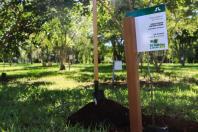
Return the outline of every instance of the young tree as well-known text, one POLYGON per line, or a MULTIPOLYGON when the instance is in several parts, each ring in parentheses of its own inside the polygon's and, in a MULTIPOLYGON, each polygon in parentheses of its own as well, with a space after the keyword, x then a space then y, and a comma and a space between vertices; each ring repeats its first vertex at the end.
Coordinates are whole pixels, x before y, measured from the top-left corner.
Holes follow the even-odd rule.
POLYGON ((53 19, 50 21, 48 21, 49 28, 50 37, 50 41, 54 48, 55 46, 58 51, 58 53, 60 65, 60 70, 64 70, 65 68, 64 61, 65 63, 66 57, 67 56, 68 56, 71 49, 74 44, 74 39, 77 37, 79 28, 76 27, 78 27, 81 20, 81 16, 82 6, 81 4, 76 4, 69 8, 68 7, 62 8, 57 9, 53 8, 53 19))

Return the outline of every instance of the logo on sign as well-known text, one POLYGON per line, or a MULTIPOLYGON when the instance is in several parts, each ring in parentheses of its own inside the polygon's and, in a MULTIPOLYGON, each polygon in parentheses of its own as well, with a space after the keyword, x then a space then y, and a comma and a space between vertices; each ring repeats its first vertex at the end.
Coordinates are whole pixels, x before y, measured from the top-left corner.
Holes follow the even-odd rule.
POLYGON ((161 11, 162 10, 158 7, 156 7, 155 10, 155 12, 161 11))
POLYGON ((159 43, 158 44, 158 39, 153 39, 155 40, 150 40, 150 49, 154 49, 165 48, 165 44, 159 43))

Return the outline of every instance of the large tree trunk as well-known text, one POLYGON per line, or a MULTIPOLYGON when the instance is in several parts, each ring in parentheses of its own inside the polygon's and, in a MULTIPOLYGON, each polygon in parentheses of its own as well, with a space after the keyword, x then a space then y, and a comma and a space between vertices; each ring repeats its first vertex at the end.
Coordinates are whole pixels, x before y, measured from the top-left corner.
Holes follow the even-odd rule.
POLYGON ((65 66, 64 63, 60 63, 60 70, 65 70, 65 66))
POLYGON ((65 67, 64 62, 65 58, 64 49, 62 45, 62 48, 60 50, 60 58, 59 56, 60 60, 60 70, 65 70, 65 67))

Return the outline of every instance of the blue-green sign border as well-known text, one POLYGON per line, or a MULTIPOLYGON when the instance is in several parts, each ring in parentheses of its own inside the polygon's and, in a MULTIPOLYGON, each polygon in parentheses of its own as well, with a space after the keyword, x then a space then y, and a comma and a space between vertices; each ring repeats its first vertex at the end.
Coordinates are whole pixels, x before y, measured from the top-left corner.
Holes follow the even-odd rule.
POLYGON ((162 5, 159 5, 152 7, 141 9, 133 11, 128 12, 126 13, 126 17, 135 17, 147 15, 161 12, 165 12, 165 7, 166 9, 165 4, 160 4, 162 5))

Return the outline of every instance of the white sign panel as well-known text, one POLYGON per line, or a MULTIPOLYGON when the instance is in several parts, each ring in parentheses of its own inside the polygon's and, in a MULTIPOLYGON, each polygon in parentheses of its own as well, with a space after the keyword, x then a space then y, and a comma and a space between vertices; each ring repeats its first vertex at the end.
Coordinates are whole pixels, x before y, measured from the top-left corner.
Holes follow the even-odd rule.
POLYGON ((161 6, 157 6, 149 8, 142 9, 129 13, 128 12, 128 16, 132 16, 135 17, 136 38, 137 44, 137 51, 139 52, 152 51, 163 50, 167 50, 168 48, 168 38, 167 33, 166 20, 165 5, 159 5, 161 6))
POLYGON ((114 61, 114 70, 122 70, 122 61, 114 61))
POLYGON ((69 60, 72 60, 73 59, 73 55, 69 55, 69 60))

